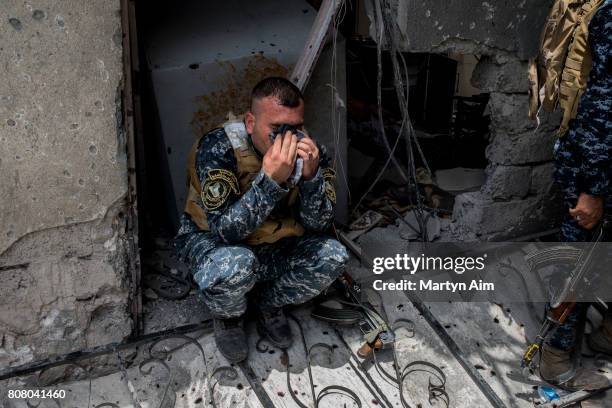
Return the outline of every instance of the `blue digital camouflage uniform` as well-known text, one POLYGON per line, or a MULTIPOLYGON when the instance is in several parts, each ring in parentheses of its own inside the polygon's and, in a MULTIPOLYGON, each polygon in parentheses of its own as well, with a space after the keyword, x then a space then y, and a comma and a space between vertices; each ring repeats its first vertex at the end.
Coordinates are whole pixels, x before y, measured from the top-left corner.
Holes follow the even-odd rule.
MULTIPOLYGON (((612 0, 607 0, 593 17, 589 25, 589 43, 592 53, 593 61, 587 87, 580 101, 576 118, 570 124, 570 128, 566 135, 560 138, 555 145, 555 179, 564 193, 564 206, 566 210, 575 207, 580 192, 603 197, 607 212, 612 208, 611 180, 612 174, 612 121, 610 115, 612 108, 612 61, 609 57, 612 53, 612 0)), ((578 303, 564 325, 558 328, 549 340, 549 344, 563 350, 570 350, 576 342, 577 329, 583 324, 588 304, 578 303)), ((575 219, 567 214, 561 226, 562 241, 570 242, 589 241, 591 232, 579 226, 575 219)))
MULTIPOLYGON (((247 308, 247 293, 261 309, 273 308, 306 302, 327 288, 339 275, 348 258, 347 250, 337 241, 323 234, 332 224, 334 216, 335 194, 332 185, 323 175, 330 163, 324 147, 319 145, 320 153, 319 170, 313 179, 299 182, 299 198, 296 204, 300 222, 306 231, 303 236, 284 238, 272 244, 246 245, 242 241, 270 216, 286 210, 279 203, 288 190, 280 186, 260 169, 249 190, 240 195, 231 190, 222 205, 206 211, 210 231, 201 231, 188 214, 184 213, 181 218, 181 226, 174 242, 180 258, 189 264, 195 280, 201 289, 205 303, 215 316, 225 318, 241 316, 247 308)), ((233 148, 223 128, 213 130, 201 139, 196 158, 196 169, 203 187, 210 170, 222 169, 236 174, 237 164, 233 148)))

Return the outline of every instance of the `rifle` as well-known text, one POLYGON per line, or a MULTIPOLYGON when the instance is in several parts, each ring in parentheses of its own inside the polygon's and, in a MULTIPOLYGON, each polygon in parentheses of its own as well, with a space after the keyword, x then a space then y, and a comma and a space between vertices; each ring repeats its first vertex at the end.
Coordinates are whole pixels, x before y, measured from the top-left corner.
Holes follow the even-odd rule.
MULTIPOLYGON (((395 340, 395 335, 385 320, 370 303, 361 299, 361 286, 345 271, 334 283, 335 287, 343 294, 344 300, 338 301, 341 305, 350 307, 346 309, 341 309, 329 307, 322 304, 317 305, 313 310, 312 317, 337 324, 358 324, 364 339, 364 343, 357 352, 360 357, 365 358, 369 356, 374 349, 383 349, 390 348, 395 340)), ((339 238, 350 250, 356 253, 364 263, 371 267, 371 263, 362 253, 360 248, 340 231, 339 238)))
POLYGON ((545 339, 549 335, 553 328, 563 324, 576 305, 579 292, 578 287, 581 283, 591 284, 587 274, 591 270, 594 260, 594 255, 599 244, 602 240, 605 234, 605 230, 612 224, 612 219, 606 216, 599 224, 592 238, 590 247, 582 251, 579 255, 570 278, 556 297, 551 303, 545 319, 534 341, 529 345, 524 354, 521 363, 521 367, 532 367, 533 359, 540 350, 545 339))

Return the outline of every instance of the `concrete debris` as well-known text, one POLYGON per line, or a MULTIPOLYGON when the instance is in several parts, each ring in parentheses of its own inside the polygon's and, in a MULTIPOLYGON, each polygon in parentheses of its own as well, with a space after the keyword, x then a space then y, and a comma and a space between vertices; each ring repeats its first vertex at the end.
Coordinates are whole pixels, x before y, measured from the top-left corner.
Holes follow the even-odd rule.
POLYGON ((483 169, 472 169, 459 167, 452 169, 437 170, 435 173, 435 177, 437 181, 437 185, 442 189, 451 193, 455 193, 478 190, 485 183, 485 174, 483 169))

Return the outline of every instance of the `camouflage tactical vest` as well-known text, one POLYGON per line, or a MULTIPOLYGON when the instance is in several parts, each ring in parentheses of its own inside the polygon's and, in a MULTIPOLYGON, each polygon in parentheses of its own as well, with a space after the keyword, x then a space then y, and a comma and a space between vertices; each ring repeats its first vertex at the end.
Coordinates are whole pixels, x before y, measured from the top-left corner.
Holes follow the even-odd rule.
POLYGON ((529 118, 536 119, 539 108, 552 113, 559 105, 563 111, 563 117, 557 136, 562 136, 568 129, 569 121, 576 117, 578 105, 581 97, 585 90, 592 63, 592 59, 588 42, 588 25, 592 17, 602 4, 604 0, 555 0, 542 33, 538 58, 529 61, 530 101, 529 118))
MULTIPOLYGON (((249 190, 253 181, 261 169, 261 161, 249 141, 245 126, 241 118, 225 122, 223 127, 233 148, 237 164, 237 177, 240 191, 236 193, 240 196, 249 190)), ((281 208, 285 210, 286 215, 278 217, 269 217, 250 235, 246 238, 244 242, 251 245, 256 245, 264 243, 272 243, 286 237, 303 235, 304 229, 302 225, 298 223, 294 214, 294 208, 298 195, 298 187, 293 187, 281 202, 281 208)), ((186 204, 185 211, 202 231, 208 231, 209 229, 202 196, 202 187, 196 169, 196 157, 201 137, 194 144, 188 158, 188 186, 189 190, 186 204)))

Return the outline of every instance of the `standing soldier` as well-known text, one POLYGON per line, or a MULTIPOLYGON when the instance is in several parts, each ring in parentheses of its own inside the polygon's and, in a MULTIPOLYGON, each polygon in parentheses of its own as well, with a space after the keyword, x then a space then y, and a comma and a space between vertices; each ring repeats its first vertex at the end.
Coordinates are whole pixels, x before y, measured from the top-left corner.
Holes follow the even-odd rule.
POLYGON ((290 326, 282 310, 283 306, 306 302, 325 290, 340 274, 348 258, 347 250, 336 240, 323 233, 333 224, 335 199, 334 181, 335 175, 324 147, 313 141, 303 130, 304 100, 298 88, 284 78, 273 77, 262 80, 253 88, 250 109, 242 119, 229 121, 204 135, 195 143, 188 162, 189 194, 176 241, 179 256, 188 263, 214 320, 215 341, 220 352, 231 362, 239 362, 247 358, 248 348, 243 325, 243 316, 247 308, 247 294, 258 310, 257 328, 260 334, 277 347, 285 348, 291 345, 290 326), (282 134, 277 133, 280 127, 291 128, 282 134))
MULTIPOLYGON (((530 113, 534 117, 540 102, 543 108, 550 111, 558 105, 564 110, 564 116, 555 147, 555 180, 560 186, 565 196, 564 204, 568 211, 561 227, 561 234, 564 241, 589 241, 594 227, 601 221, 605 208, 612 208, 611 184, 612 168, 612 120, 610 114, 612 110, 612 0, 594 0, 569 2, 557 0, 551 12, 542 39, 542 49, 537 65, 532 63, 530 70, 532 104, 530 113)), ((576 369, 574 354, 580 352, 577 340, 584 326, 588 303, 578 303, 564 324, 554 331, 543 347, 540 365, 540 375, 546 381, 569 389, 593 389, 608 385, 607 380, 594 372, 576 369)), ((612 355, 612 311, 609 307, 601 327, 589 336, 589 346, 596 351, 612 355)))

